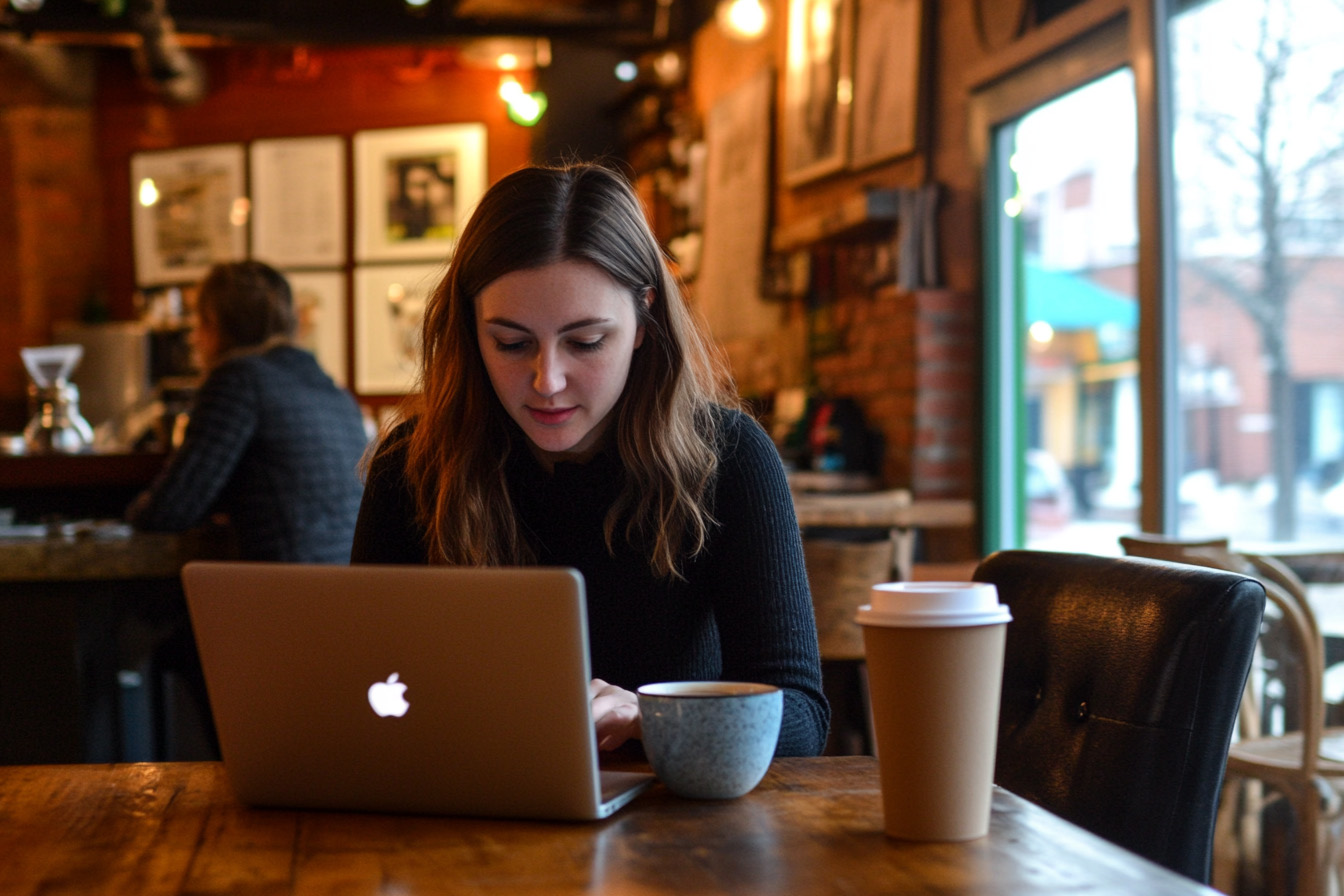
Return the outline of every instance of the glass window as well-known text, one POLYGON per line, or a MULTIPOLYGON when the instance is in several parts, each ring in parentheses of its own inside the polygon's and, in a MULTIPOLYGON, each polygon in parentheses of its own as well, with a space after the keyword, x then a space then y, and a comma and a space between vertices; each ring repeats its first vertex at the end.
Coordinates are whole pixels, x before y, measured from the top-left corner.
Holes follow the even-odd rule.
POLYGON ((1176 325, 1181 464, 1178 530, 1183 537, 1230 535, 1239 546, 1271 549, 1339 539, 1344 530, 1344 58, 1344 6, 1333 0, 1210 0, 1178 13, 1170 19, 1175 189, 1176 325))
POLYGON ((1083 32, 1019 70, 986 81, 972 96, 973 147, 986 169, 986 344, 985 549, 1020 546, 1118 553, 1117 535, 1144 526, 1191 538, 1229 536, 1237 548, 1275 553, 1338 549, 1344 538, 1344 60, 1344 5, 1336 0, 1168 0, 1155 6, 1165 31, 1154 37, 1160 55, 1147 55, 1148 9, 1132 6, 1126 21, 1083 32), (1126 66, 1144 53, 1141 82, 1126 66), (1140 380, 1146 362, 1165 381, 1140 380))
POLYGON ((998 146, 1009 153, 1006 197, 999 213, 1012 220, 998 244, 1013 272, 1002 298, 1013 303, 1016 334, 1012 355, 1019 366, 1016 419, 1021 421, 1015 468, 1019 532, 1009 541, 1034 548, 1118 553, 1118 533, 1135 530, 1139 503, 1138 304, 1134 296, 1137 231, 1135 203, 1135 106, 1132 74, 1124 68, 1034 108, 1006 126, 998 146))

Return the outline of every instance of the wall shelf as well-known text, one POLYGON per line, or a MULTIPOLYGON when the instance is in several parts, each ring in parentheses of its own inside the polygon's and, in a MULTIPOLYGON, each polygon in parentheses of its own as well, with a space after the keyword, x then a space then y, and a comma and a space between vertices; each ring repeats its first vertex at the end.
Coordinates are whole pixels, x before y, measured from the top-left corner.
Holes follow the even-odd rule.
POLYGON ((860 239, 865 236, 877 236, 889 231, 899 219, 900 191, 893 189, 866 189, 845 199, 834 209, 776 228, 772 235, 772 249, 777 252, 788 252, 825 242, 860 239))

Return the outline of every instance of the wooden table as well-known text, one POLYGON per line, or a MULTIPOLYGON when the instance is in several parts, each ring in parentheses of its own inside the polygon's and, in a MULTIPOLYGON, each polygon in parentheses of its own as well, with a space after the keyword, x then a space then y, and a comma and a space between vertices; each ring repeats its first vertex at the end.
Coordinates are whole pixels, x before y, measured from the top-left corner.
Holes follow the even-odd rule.
POLYGON ((913 560, 916 531, 923 528, 954 528, 972 525, 975 521, 975 506, 971 500, 914 498, 907 489, 890 490, 851 494, 793 492, 793 502, 800 527, 880 528, 889 530, 892 547, 892 569, 900 580, 910 580, 913 576, 913 560))
POLYGON ((857 894, 895 893, 1016 894, 1112 893, 1179 896, 1215 892, 1127 852, 1003 790, 995 793, 990 837, 965 843, 923 844, 891 841, 882 832, 876 762, 870 756, 777 760, 758 789, 735 801, 705 802, 680 800, 657 785, 606 822, 554 823, 247 809, 233 801, 222 766, 212 762, 100 766, 21 766, 0 768, 0 876, 5 894, 221 894, 230 893, 381 894, 470 893, 525 894, 857 894))
POLYGON ((808 479, 791 473, 790 482, 796 516, 803 533, 826 690, 833 707, 831 749, 836 752, 871 752, 872 736, 868 721, 862 633, 854 618, 857 608, 868 600, 869 588, 878 581, 915 579, 914 558, 917 531, 928 528, 959 528, 975 523, 975 505, 971 500, 915 498, 907 489, 853 492, 820 489, 843 488, 848 481, 833 474, 815 474, 808 479), (824 529, 886 530, 887 540, 849 543, 816 537, 824 529))
POLYGON ((908 490, 899 489, 849 494, 795 491, 792 496, 798 523, 804 531, 804 544, 823 659, 852 661, 863 658, 862 633, 853 620, 858 606, 867 602, 870 587, 877 582, 915 579, 914 556, 916 534, 920 529, 969 527, 975 521, 975 506, 970 500, 914 498, 908 490), (884 541, 845 542, 816 537, 817 531, 827 529, 854 530, 886 530, 888 538, 884 541))

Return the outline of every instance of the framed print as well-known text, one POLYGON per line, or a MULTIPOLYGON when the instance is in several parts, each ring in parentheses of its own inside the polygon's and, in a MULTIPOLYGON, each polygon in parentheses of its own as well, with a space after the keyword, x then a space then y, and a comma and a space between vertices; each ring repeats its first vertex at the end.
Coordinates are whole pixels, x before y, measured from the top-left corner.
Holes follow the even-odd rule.
POLYGON ((922 11, 922 0, 858 0, 852 122, 851 167, 859 168, 915 151, 920 102, 922 11))
POLYGON ((762 293, 762 272, 766 252, 770 194, 770 99, 774 84, 773 72, 767 67, 718 101, 707 114, 705 126, 706 159, 703 244, 693 296, 717 340, 766 336, 778 331, 780 316, 779 307, 765 302, 762 293))
POLYGON ((321 137, 255 140, 249 147, 251 210, 252 256, 280 269, 336 267, 345 264, 346 190, 345 147, 341 137, 321 137))
POLYGON ((137 285, 141 287, 194 282, 203 277, 213 263, 245 259, 247 247, 247 199, 244 180, 244 150, 241 143, 135 153, 131 158, 132 224, 137 285))
POLYGON ((284 271, 291 286, 298 323, 296 343, 314 354, 323 370, 340 386, 348 385, 346 358, 347 310, 346 279, 341 271, 284 271))
POLYGON ((486 187, 486 126, 476 123, 357 132, 354 137, 356 197, 355 246, 356 261, 446 261, 469 214, 486 187))
POLYGON ((852 94, 852 24, 854 0, 789 0, 783 129, 785 181, 790 185, 796 185, 845 168, 847 160, 852 94))
POLYGON ((355 330, 355 391, 360 394, 406 394, 414 389, 419 358, 420 328, 426 301, 445 269, 443 264, 356 266, 354 274, 355 330))

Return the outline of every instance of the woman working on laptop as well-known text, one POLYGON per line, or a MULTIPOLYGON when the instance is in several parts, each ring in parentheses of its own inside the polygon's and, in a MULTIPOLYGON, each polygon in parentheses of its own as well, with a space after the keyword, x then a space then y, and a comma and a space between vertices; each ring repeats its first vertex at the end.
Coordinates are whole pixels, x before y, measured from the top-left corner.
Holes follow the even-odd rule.
POLYGON ((354 541, 352 562, 573 566, 586 577, 594 709, 599 745, 608 750, 640 735, 637 686, 653 681, 727 679, 777 684, 786 696, 778 754, 809 755, 823 750, 829 721, 799 531, 779 456, 761 426, 738 409, 736 396, 695 323, 628 181, 604 167, 582 164, 559 168, 526 168, 507 176, 487 191, 464 229, 446 273, 429 300, 424 317, 420 393, 411 397, 406 422, 389 434, 371 461, 354 541))

